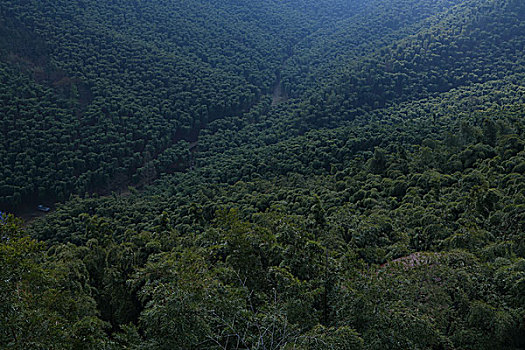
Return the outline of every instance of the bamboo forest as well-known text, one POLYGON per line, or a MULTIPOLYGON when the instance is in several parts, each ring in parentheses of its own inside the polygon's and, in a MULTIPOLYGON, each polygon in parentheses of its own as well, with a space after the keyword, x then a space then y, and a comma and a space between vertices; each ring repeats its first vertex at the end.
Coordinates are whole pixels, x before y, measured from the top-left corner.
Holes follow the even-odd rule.
POLYGON ((525 0, 0 0, 0 349, 34 350, 237 350, 525 350, 525 0))

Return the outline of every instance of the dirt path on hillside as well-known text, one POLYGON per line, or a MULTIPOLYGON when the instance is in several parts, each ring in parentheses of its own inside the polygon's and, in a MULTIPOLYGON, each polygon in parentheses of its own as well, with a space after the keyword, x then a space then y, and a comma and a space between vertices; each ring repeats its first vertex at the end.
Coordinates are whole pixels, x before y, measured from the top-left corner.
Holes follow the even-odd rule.
POLYGON ((273 91, 272 97, 272 101, 271 105, 274 106, 282 102, 286 101, 286 96, 283 94, 281 81, 279 80, 278 80, 275 85, 273 91))

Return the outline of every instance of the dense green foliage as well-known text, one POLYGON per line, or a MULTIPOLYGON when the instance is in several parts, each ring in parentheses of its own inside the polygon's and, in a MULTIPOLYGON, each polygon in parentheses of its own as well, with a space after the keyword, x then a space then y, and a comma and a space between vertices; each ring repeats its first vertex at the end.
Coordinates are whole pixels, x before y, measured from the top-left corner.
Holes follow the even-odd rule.
POLYGON ((55 211, 23 227, 18 219, 0 213, 0 344, 18 349, 523 349, 525 340, 525 4, 517 0, 261 1, 256 3, 229 0, 199 1, 9 1, 0 4, 0 80, 1 146, 0 210, 15 210, 40 201, 59 202, 55 211))
MULTIPOLYGON (((273 4, 269 2, 256 7, 232 2, 195 2, 191 4, 162 1, 147 3, 91 1, 79 4, 68 1, 4 1, 0 8, 0 14, 4 23, 1 56, 14 67, 35 78, 35 82, 6 67, 3 73, 3 131, 2 178, 5 183, 0 184, 0 204, 16 210, 24 200, 38 199, 50 201, 66 199, 69 194, 119 189, 130 183, 139 184, 148 183, 161 172, 169 172, 189 166, 188 149, 180 140, 194 140, 200 128, 212 120, 247 109, 263 94, 269 92, 276 79, 276 73, 294 42, 314 28, 338 7, 337 3, 323 10, 328 14, 305 19, 302 11, 291 4, 273 4), (13 158, 23 150, 28 158, 18 166, 13 158), (11 143, 12 138, 27 142, 20 149, 11 143), (40 120, 55 119, 42 125, 33 125, 36 115, 40 120)), ((318 8, 310 8, 310 12, 317 13, 318 8)))
POLYGON ((66 1, 5 1, 0 8, 0 15, 3 23, 0 55, 10 67, 3 67, 3 124, 4 137, 0 191, 0 205, 13 211, 25 203, 64 201, 72 193, 98 192, 103 193, 124 188, 127 184, 144 185, 162 173, 187 168, 191 163, 187 145, 180 140, 194 141, 201 127, 216 119, 248 109, 277 83, 283 70, 282 84, 286 94, 297 95, 304 84, 312 89, 313 79, 324 76, 333 64, 342 64, 367 52, 363 47, 383 46, 388 40, 399 39, 416 32, 430 15, 454 5, 454 1, 397 1, 386 9, 380 1, 365 5, 356 1, 331 0, 315 4, 307 2, 298 7, 295 2, 265 1, 258 5, 228 1, 181 3, 158 1, 154 4, 87 1, 80 5, 66 1), (324 46, 330 50, 338 48, 346 51, 316 58, 321 49, 311 44, 325 42, 317 36, 339 38, 333 31, 332 21, 338 22, 337 28, 345 28, 345 37, 351 37, 354 43, 336 41, 324 46), (34 125, 35 116, 44 121, 42 125, 34 125), (35 81, 28 80, 16 70, 33 77, 35 81), (20 139, 21 147, 12 143, 10 139, 20 139), (23 150, 24 160, 14 160, 23 150), (334 56, 343 57, 342 62, 334 61, 334 56), (311 66, 316 71, 307 73, 311 66))

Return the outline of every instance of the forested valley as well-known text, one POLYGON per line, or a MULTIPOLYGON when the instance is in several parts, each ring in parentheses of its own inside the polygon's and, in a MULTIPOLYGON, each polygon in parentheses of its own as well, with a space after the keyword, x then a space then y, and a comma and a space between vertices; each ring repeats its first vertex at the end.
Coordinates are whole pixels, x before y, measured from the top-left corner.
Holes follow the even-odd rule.
POLYGON ((484 350, 525 348, 525 1, 511 0, 1 0, 0 5, 0 349, 205 349, 362 350, 383 349, 484 350))

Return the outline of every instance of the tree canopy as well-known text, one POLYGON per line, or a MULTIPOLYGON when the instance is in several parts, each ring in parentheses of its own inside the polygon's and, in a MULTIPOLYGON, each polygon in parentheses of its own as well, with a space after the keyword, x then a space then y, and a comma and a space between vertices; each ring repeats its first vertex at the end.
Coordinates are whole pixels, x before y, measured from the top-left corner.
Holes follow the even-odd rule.
POLYGON ((525 4, 515 0, 235 1, 119 1, 5 0, 0 5, 0 344, 13 349, 523 349, 525 342, 525 4), (15 217, 42 203, 53 209, 43 217, 25 222, 15 217))

